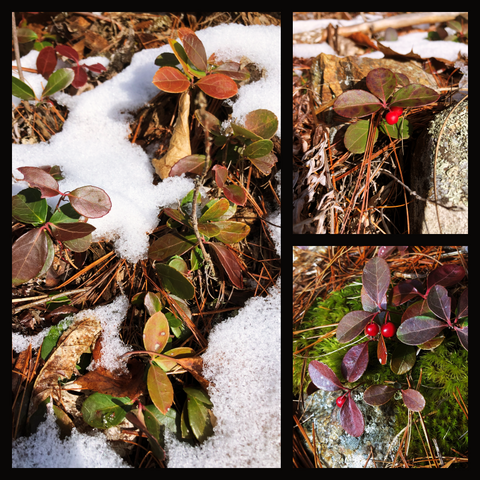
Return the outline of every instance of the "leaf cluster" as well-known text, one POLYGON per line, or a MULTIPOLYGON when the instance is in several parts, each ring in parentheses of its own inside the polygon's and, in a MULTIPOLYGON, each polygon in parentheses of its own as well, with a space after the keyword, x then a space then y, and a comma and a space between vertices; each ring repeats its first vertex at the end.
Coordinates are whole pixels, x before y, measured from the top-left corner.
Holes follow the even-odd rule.
POLYGON ((16 240, 12 248, 12 285, 18 285, 46 273, 52 264, 55 256, 55 243, 74 252, 82 252, 87 250, 91 243, 91 234, 96 228, 85 222, 89 218, 101 218, 111 210, 111 202, 109 196, 102 189, 92 186, 80 187, 71 192, 61 193, 57 180, 63 178, 58 167, 45 166, 40 168, 34 167, 22 167, 17 169, 24 175, 24 180, 29 184, 29 188, 23 190, 12 197, 12 216, 15 220, 36 227, 29 230, 16 240), (53 213, 45 198, 57 196, 61 196, 53 213), (59 206, 65 198, 69 198, 69 202, 59 206))
POLYGON ((39 102, 43 101, 48 97, 72 84, 76 88, 82 87, 87 81, 87 69, 96 73, 100 73, 106 70, 104 66, 98 63, 93 65, 80 65, 80 59, 77 52, 73 48, 63 45, 59 45, 55 47, 49 46, 45 46, 40 52, 36 60, 37 71, 48 81, 43 91, 40 99, 36 99, 35 95, 31 87, 14 76, 12 76, 12 95, 24 100, 35 100, 39 102), (57 55, 68 59, 73 62, 72 68, 63 68, 55 71, 57 63, 57 55))
MULTIPOLYGON (((342 116, 350 118, 360 118, 388 110, 393 107, 399 107, 403 108, 423 106, 436 102, 440 96, 432 89, 420 84, 411 84, 406 75, 392 71, 386 68, 380 68, 370 71, 366 78, 367 87, 371 93, 364 90, 350 90, 343 93, 336 99, 333 107, 336 113, 342 116), (401 87, 396 91, 396 87, 401 87)), ((366 148, 371 120, 359 120, 349 126, 345 135, 345 146, 351 153, 363 153, 366 148)), ((409 122, 403 117, 396 123, 390 126, 383 117, 379 127, 381 132, 388 135, 392 138, 406 138, 410 136, 411 128, 409 122)), ((374 143, 378 135, 377 126, 374 126, 374 143)))

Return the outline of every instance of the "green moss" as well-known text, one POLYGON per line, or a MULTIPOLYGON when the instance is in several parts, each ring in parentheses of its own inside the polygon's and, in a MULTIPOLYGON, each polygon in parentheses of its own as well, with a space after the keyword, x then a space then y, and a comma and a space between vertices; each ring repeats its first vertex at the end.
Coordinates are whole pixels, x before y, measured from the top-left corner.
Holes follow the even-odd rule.
MULTIPOLYGON (((421 351, 413 368, 408 374, 412 388, 415 388, 422 373, 422 385, 419 390, 426 399, 425 409, 421 412, 430 438, 436 438, 441 452, 446 456, 456 455, 452 448, 461 453, 468 449, 468 432, 468 421, 452 393, 459 398, 457 387, 468 409, 468 352, 463 349, 456 334, 449 330, 445 330, 445 341, 433 351, 421 351)), ((347 347, 337 341, 335 336, 314 344, 318 337, 332 331, 335 327, 314 328, 338 323, 347 312, 362 309, 360 298, 361 284, 352 284, 344 289, 333 293, 325 300, 317 299, 306 314, 302 323, 296 330, 302 332, 294 334, 293 383, 294 394, 299 395, 301 373, 304 362, 308 363, 314 359, 323 362, 333 370, 342 382, 346 384, 340 370, 341 361, 353 342, 349 343, 347 347)), ((389 365, 391 355, 398 340, 394 337, 386 340, 388 354, 388 365, 381 366, 376 355, 377 342, 369 342, 369 364, 367 370, 357 383, 370 385, 396 381, 402 383, 403 388, 408 388, 405 375, 397 375, 392 372, 389 365)), ((418 417, 414 412, 413 419, 418 427, 413 427, 409 452, 409 458, 425 456, 422 440, 426 441, 418 417)), ((398 432, 406 426, 408 421, 408 410, 403 403, 400 394, 390 401, 397 407, 396 428, 398 432)), ((399 315, 392 314, 392 321, 399 326, 399 315)), ((305 380, 304 389, 309 385, 308 373, 305 380)), ((356 340, 362 338, 363 332, 356 340)))

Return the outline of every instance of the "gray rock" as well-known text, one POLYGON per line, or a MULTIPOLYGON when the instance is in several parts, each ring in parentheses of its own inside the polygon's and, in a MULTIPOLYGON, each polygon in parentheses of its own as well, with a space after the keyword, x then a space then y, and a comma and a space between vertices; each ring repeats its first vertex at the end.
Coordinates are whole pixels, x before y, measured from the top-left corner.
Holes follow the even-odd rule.
MULTIPOLYGON (((448 233, 453 234, 468 234, 468 99, 460 104, 450 116, 444 128, 440 141, 439 151, 436 168, 436 183, 438 208, 441 230, 439 228, 435 204, 415 199, 410 204, 412 220, 412 234, 448 233)), ((450 111, 456 107, 452 106, 436 116, 427 129, 422 133, 417 141, 411 164, 411 182, 412 188, 421 197, 435 200, 433 179, 434 175, 434 158, 440 131, 450 111)))
POLYGON ((312 432, 312 425, 314 425, 315 433, 315 442, 319 459, 324 467, 331 468, 353 468, 374 467, 371 457, 367 465, 367 460, 372 451, 377 467, 383 468, 383 461, 392 461, 397 449, 398 445, 393 426, 395 421, 394 409, 391 402, 379 407, 370 406, 363 401, 364 387, 360 387, 351 394, 364 417, 365 427, 364 434, 356 438, 346 433, 340 424, 339 409, 336 405, 336 400, 342 391, 330 392, 322 390, 317 391, 305 399, 305 411, 303 417, 306 421, 303 426, 313 445, 312 432))

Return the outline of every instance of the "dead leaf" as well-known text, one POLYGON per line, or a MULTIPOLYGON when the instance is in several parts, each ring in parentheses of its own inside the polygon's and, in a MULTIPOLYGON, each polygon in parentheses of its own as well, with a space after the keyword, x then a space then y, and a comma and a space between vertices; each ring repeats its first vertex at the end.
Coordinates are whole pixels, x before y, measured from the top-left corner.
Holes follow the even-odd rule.
POLYGON ((190 100, 189 92, 188 91, 181 94, 179 102, 178 115, 175 125, 169 148, 165 156, 160 159, 153 159, 152 162, 156 172, 162 180, 168 177, 171 169, 179 160, 191 154, 189 122, 190 100))
MULTIPOLYGON (((123 374, 110 371, 101 366, 97 366, 95 370, 89 372, 77 379, 72 383, 65 385, 63 389, 70 390, 87 389, 117 397, 127 397, 134 401, 141 395, 146 393, 146 386, 143 380, 144 364, 139 360, 131 358, 128 364, 129 370, 129 374, 123 374)), ((92 356, 96 363, 100 361, 101 357, 101 349, 102 337, 100 337, 96 343, 92 356)))
POLYGON ((56 403, 60 400, 58 392, 59 392, 58 379, 69 378, 77 371, 76 365, 80 356, 84 353, 88 351, 101 332, 101 327, 100 320, 93 318, 88 318, 73 324, 65 331, 57 342, 57 346, 46 362, 36 379, 33 390, 29 410, 29 417, 34 413, 41 402, 51 395, 56 403))
POLYGON ((174 360, 182 367, 186 370, 193 375, 193 376, 200 384, 205 390, 210 386, 210 382, 204 378, 202 374, 203 370, 203 359, 199 357, 192 358, 191 356, 187 358, 175 358, 174 360))

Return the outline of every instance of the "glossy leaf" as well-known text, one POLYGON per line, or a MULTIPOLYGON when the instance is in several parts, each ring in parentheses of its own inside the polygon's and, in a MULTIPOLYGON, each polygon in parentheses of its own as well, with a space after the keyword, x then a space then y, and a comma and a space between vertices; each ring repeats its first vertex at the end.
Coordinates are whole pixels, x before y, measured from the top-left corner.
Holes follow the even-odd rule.
POLYGON ((400 342, 398 342, 392 355, 390 363, 390 367, 393 372, 398 375, 401 375, 411 370, 416 361, 416 348, 412 346, 406 345, 400 342))
POLYGON ((165 52, 161 54, 155 59, 155 65, 156 65, 160 67, 169 66, 174 67, 180 64, 178 60, 174 54, 169 52, 165 52))
POLYGON ((173 387, 165 372, 159 367, 152 363, 148 371, 147 378, 147 384, 150 397, 152 401, 161 413, 165 415, 170 408, 173 402, 173 387))
POLYGON ((436 285, 441 285, 445 287, 449 287, 454 285, 459 282, 464 278, 465 274, 465 269, 459 265, 448 264, 440 267, 436 269, 428 276, 427 281, 427 288, 429 289, 436 285))
POLYGON ((335 101, 333 108, 336 113, 344 117, 352 118, 355 117, 363 117, 371 114, 379 110, 382 106, 380 100, 374 95, 363 90, 349 90, 340 95, 335 101))
POLYGON ((433 338, 441 332, 448 325, 444 322, 424 316, 417 316, 406 320, 401 324, 397 331, 397 338, 402 342, 408 345, 419 345, 433 338))
POLYGON ((147 292, 145 295, 144 299, 144 303, 146 308, 149 315, 152 316, 156 313, 161 311, 163 307, 163 305, 161 299, 159 295, 152 292, 147 292))
POLYGON ((425 400, 421 393, 415 390, 411 389, 401 390, 403 400, 408 409, 414 411, 418 412, 422 411, 425 406, 425 400))
POLYGON ((219 232, 216 236, 216 239, 226 244, 230 244, 237 243, 244 239, 248 235, 250 231, 250 227, 246 224, 241 222, 229 221, 220 221, 212 223, 219 228, 219 232))
POLYGON ((78 89, 82 87, 86 84, 88 80, 88 76, 83 66, 79 65, 78 65, 74 67, 73 68, 74 74, 75 76, 72 82, 72 86, 78 89))
POLYGON ((233 203, 237 205, 244 206, 247 200, 247 196, 244 190, 241 186, 235 185, 232 185, 224 187, 223 192, 227 199, 233 203))
POLYGON ((366 403, 373 406, 377 406, 386 404, 394 395, 396 391, 394 388, 386 385, 374 385, 367 388, 364 393, 363 398, 366 403))
POLYGON ((163 261, 175 255, 181 255, 197 245, 197 241, 194 235, 184 237, 175 233, 173 234, 169 233, 154 241, 149 247, 148 256, 151 260, 163 261))
POLYGON ((163 447, 163 433, 165 428, 167 428, 174 434, 177 432, 177 411, 173 408, 169 409, 165 415, 160 412, 154 405, 146 405, 144 412, 144 420, 149 432, 157 438, 163 447))
POLYGON ((108 214, 112 207, 111 200, 104 190, 98 187, 92 186, 85 186, 76 189, 68 194, 68 197, 74 209, 83 216, 90 218, 99 218, 108 214))
POLYGON ((389 134, 392 139, 396 139, 400 138, 405 139, 409 138, 412 131, 412 128, 409 122, 404 117, 400 117, 396 124, 390 125, 383 118, 379 128, 380 131, 388 136, 389 134))
POLYGON ((60 44, 55 47, 55 51, 59 54, 72 60, 76 63, 79 64, 80 60, 79 56, 76 50, 69 46, 60 44))
POLYGON ((229 207, 229 201, 226 199, 220 199, 214 203, 211 207, 206 210, 198 220, 200 223, 204 223, 208 221, 216 221, 225 214, 229 207))
POLYGON ((375 317, 375 313, 366 312, 364 311, 354 311, 346 314, 342 319, 337 327, 336 335, 337 339, 340 343, 346 343, 353 339, 360 334, 368 323, 375 317))
POLYGON ((221 131, 221 123, 217 117, 209 112, 205 110, 197 109, 195 112, 195 116, 200 124, 208 131, 216 135, 220 135, 221 131))
POLYGON ((243 288, 242 268, 236 255, 232 252, 226 247, 220 244, 216 243, 209 243, 209 245, 215 253, 217 257, 220 264, 227 274, 231 282, 236 288, 241 289, 243 288))
POLYGON ((21 167, 17 170, 24 175, 24 179, 31 187, 38 188, 41 192, 41 198, 53 197, 59 194, 59 187, 58 183, 52 176, 41 169, 36 167, 21 167))
POLYGON ((227 179, 228 175, 228 169, 225 167, 218 164, 214 166, 212 170, 215 172, 215 180, 219 188, 223 188, 227 179))
POLYGON ((184 73, 186 77, 189 81, 193 78, 193 74, 190 70, 188 63, 188 57, 182 45, 172 38, 168 38, 168 42, 173 52, 182 66, 184 73))
POLYGON ((252 132, 256 135, 264 139, 269 139, 274 136, 278 128, 278 119, 274 113, 266 109, 258 109, 247 114, 245 118, 245 128, 252 132))
POLYGON ((95 428, 104 429, 115 426, 122 422, 128 411, 128 407, 132 404, 131 400, 127 397, 116 398, 106 394, 96 392, 91 395, 83 402, 81 410, 83 419, 87 424, 95 428))
POLYGON ((401 323, 410 318, 415 317, 422 316, 433 317, 433 315, 429 308, 426 300, 423 299, 411 305, 407 308, 402 316, 401 323))
POLYGON ((468 351, 468 326, 465 326, 461 328, 455 326, 455 332, 456 330, 459 339, 463 347, 468 351))
POLYGON ((273 147, 273 142, 270 140, 260 140, 255 142, 254 142, 249 145, 245 148, 244 155, 249 158, 252 159, 263 157, 267 155, 272 151, 273 147))
POLYGON ((364 431, 364 421, 363 416, 356 404, 349 394, 340 410, 340 422, 345 431, 350 435, 354 437, 358 437, 362 435, 364 431))
POLYGON ((201 71, 206 72, 207 70, 207 59, 205 49, 203 44, 194 32, 185 35, 181 38, 185 51, 189 59, 194 66, 201 71))
POLYGON ((27 28, 22 27, 17 29, 17 36, 19 43, 27 43, 34 40, 38 39, 38 35, 32 30, 27 28))
POLYGON ((390 102, 390 107, 398 106, 403 108, 408 107, 416 107, 430 104, 435 102, 439 99, 440 95, 430 88, 420 84, 409 84, 409 85, 398 90, 393 96, 390 102))
MULTIPOLYGON (((189 173, 195 175, 202 175, 205 167, 205 155, 197 154, 193 154, 185 157, 179 160, 171 169, 169 173, 169 177, 179 176, 185 173, 189 173)), ((207 163, 207 171, 212 166, 212 162, 210 159, 207 163)))
POLYGON ((12 95, 23 100, 33 100, 36 98, 34 93, 32 89, 28 85, 12 75, 12 95))
POLYGON ((344 388, 342 384, 338 378, 330 367, 318 361, 314 360, 309 363, 308 369, 310 377, 313 383, 319 388, 326 391, 336 391, 344 388))
POLYGON ((272 152, 262 157, 254 158, 249 158, 252 164, 264 175, 269 175, 273 166, 277 163, 278 159, 276 155, 272 152))
POLYGON ((66 223, 50 224, 51 231, 55 239, 59 241, 65 241, 72 240, 84 237, 96 229, 96 228, 89 224, 81 222, 75 223, 66 223))
POLYGON ((165 289, 182 299, 190 299, 194 297, 195 290, 191 282, 179 272, 170 266, 163 264, 156 264, 155 267, 165 289))
POLYGON ((48 79, 50 75, 54 72, 57 64, 57 58, 55 50, 53 47, 44 47, 40 52, 37 58, 36 64, 38 73, 40 73, 44 78, 48 79))
POLYGON ((419 295, 423 289, 422 283, 417 279, 411 279, 413 280, 408 280, 399 284, 394 287, 393 291, 392 304, 396 306, 403 304, 419 295))
MULTIPOLYGON (((55 257, 55 249, 53 241, 50 235, 46 234, 45 236, 47 241, 47 256, 44 264, 41 270, 38 274, 37 276, 40 277, 45 274, 47 273, 47 272, 51 266, 55 257)), ((64 244, 67 248, 68 248, 68 244, 64 244)), ((47 305, 48 307, 48 303, 47 301, 47 305)))
MULTIPOLYGON (((376 304, 367 293, 367 292, 364 286, 362 286, 361 293, 361 298, 363 310, 370 312, 378 312, 382 310, 387 310, 387 298, 385 294, 379 306, 376 304)), ((379 319, 383 320, 381 313, 379 319)))
POLYGON ((91 234, 89 234, 83 237, 71 240, 64 241, 64 246, 74 252, 83 252, 89 249, 92 242, 92 238, 91 234))
POLYGON ((201 234, 209 238, 212 237, 216 236, 220 234, 220 230, 218 226, 213 223, 198 223, 198 229, 201 234))
POLYGON ((379 257, 375 257, 368 261, 364 268, 362 276, 363 285, 367 293, 376 304, 380 305, 382 300, 386 293, 390 283, 390 270, 386 261, 379 257))
POLYGON ((163 357, 155 357, 155 361, 166 373, 173 368, 178 364, 174 358, 181 358, 190 357, 194 355, 195 353, 193 349, 189 347, 178 347, 162 353, 163 357), (164 357, 168 356, 173 358, 171 360, 164 357))
POLYGON ((148 405, 143 413, 141 406, 134 412, 127 413, 126 418, 129 421, 136 427, 140 429, 148 438, 152 452, 159 460, 165 460, 165 454, 162 446, 164 445, 163 438, 164 428, 161 428, 155 417, 146 409, 149 407, 154 408, 158 415, 164 417, 154 405, 148 405), (149 421, 147 428, 147 417, 149 421), (161 442, 159 437, 159 436, 161 436, 161 442))
POLYGON ((466 288, 462 293, 459 300, 457 307, 457 318, 462 318, 468 316, 468 288, 466 288))
POLYGON ((61 90, 66 88, 73 82, 75 75, 74 71, 69 68, 64 68, 56 71, 50 75, 49 79, 45 88, 42 94, 42 98, 48 97, 61 90))
POLYGON ((169 262, 169 266, 170 266, 181 273, 185 275, 187 275, 189 270, 185 261, 180 257, 175 257, 169 262))
POLYGON ((231 126, 236 137, 237 136, 242 136, 251 140, 256 141, 262 140, 262 137, 259 136, 247 129, 241 126, 231 122, 231 126))
POLYGON ((177 222, 189 227, 191 226, 190 222, 190 218, 181 211, 179 209, 165 208, 163 211, 166 215, 173 219, 177 222))
POLYGON ((381 365, 385 365, 387 361, 387 349, 385 344, 385 340, 383 335, 380 335, 379 339, 377 343, 377 357, 381 365))
POLYGON ((194 434, 198 441, 202 442, 213 434, 213 428, 211 424, 210 417, 208 409, 203 402, 202 402, 197 398, 187 393, 187 407, 189 424, 194 434))
POLYGON ((159 89, 169 93, 179 93, 187 91, 190 85, 190 82, 186 76, 176 68, 172 67, 161 67, 156 73, 153 78, 153 84, 159 89))
POLYGON ((169 324, 167 319, 163 313, 159 311, 153 314, 148 320, 145 325, 143 333, 143 339, 145 350, 161 353, 167 344, 169 337, 169 324))
POLYGON ((450 319, 451 311, 451 299, 448 295, 446 288, 440 285, 435 285, 429 292, 427 299, 429 308, 435 315, 442 319, 446 321, 450 319))
POLYGON ((394 74, 391 70, 384 68, 378 68, 369 72, 366 78, 366 82, 367 86, 371 93, 379 97, 384 104, 387 100, 393 92, 395 88, 397 83, 396 78, 394 74))
POLYGON ((369 359, 368 345, 369 341, 353 346, 345 355, 342 361, 341 366, 342 375, 348 382, 352 383, 358 380, 364 373, 367 367, 369 359))
POLYGON ((214 98, 219 99, 226 99, 231 97, 237 94, 238 90, 236 83, 229 77, 223 74, 214 74, 216 73, 205 76, 195 83, 204 93, 214 98))
MULTIPOLYGON (((359 120, 355 123, 350 125, 347 129, 344 139, 345 146, 350 152, 355 153, 362 153, 365 151, 367 143, 369 130, 370 126, 370 120, 359 120)), ((378 135, 378 129, 375 130, 374 142, 376 142, 378 135)))
POLYGON ((45 230, 38 228, 29 231, 16 240, 12 248, 12 285, 19 285, 37 276, 42 269, 47 258, 47 242, 45 230))
POLYGON ((41 194, 39 190, 35 188, 27 188, 12 197, 12 217, 23 223, 28 223, 36 225, 44 223, 47 219, 48 205, 46 200, 41 198, 41 194))

